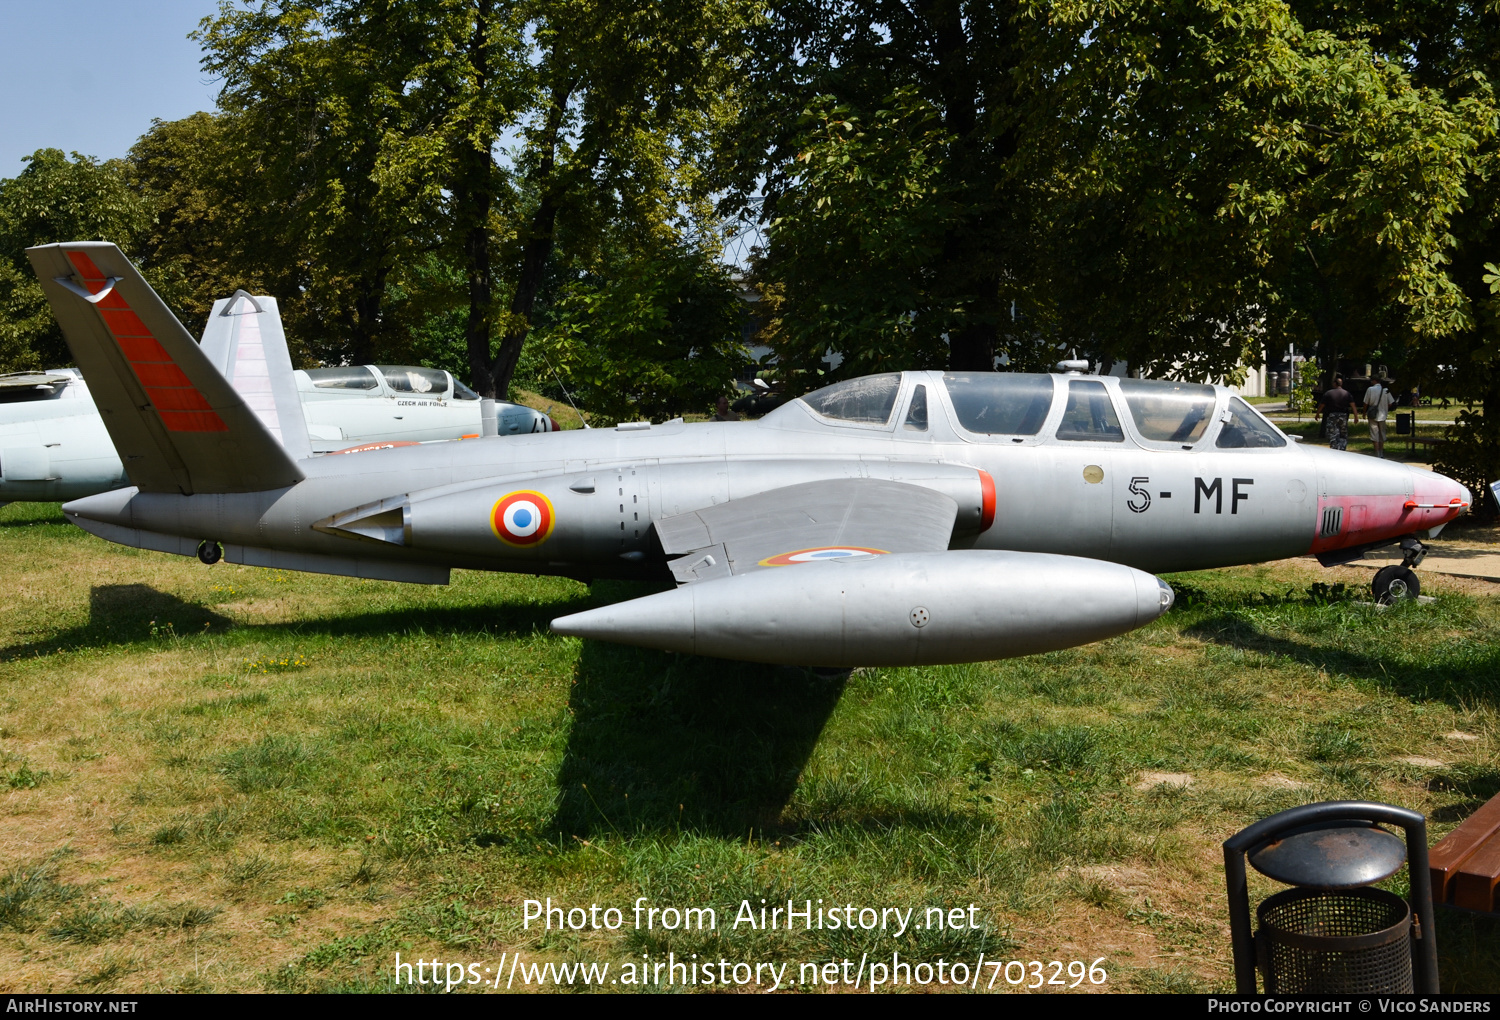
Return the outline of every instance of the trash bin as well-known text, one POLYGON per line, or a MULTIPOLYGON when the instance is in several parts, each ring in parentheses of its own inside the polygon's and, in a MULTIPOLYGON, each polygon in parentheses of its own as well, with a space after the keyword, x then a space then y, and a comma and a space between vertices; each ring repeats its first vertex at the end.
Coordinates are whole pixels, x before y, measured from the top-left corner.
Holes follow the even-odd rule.
POLYGON ((1256 969, 1260 970, 1266 994, 1318 994, 1435 993, 1439 991, 1424 816, 1395 806, 1350 801, 1313 804, 1288 810, 1251 825, 1223 843, 1237 993, 1257 994, 1256 969), (1245 861, 1259 872, 1292 887, 1265 899, 1257 908, 1258 932, 1251 931, 1245 861), (1411 903, 1372 885, 1398 872, 1404 862, 1409 864, 1411 903), (1380 825, 1401 826, 1407 835, 1404 841, 1380 825))
POLYGON ((1411 435, 1413 431, 1414 414, 1410 412, 1398 412, 1396 415, 1396 434, 1401 435, 1411 435))

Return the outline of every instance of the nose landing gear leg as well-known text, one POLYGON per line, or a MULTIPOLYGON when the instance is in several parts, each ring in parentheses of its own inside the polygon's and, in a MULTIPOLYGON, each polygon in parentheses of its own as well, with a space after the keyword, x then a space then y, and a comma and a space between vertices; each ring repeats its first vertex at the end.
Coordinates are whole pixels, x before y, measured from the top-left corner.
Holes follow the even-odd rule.
POLYGON ((1409 536, 1402 540, 1403 559, 1401 564, 1384 567, 1377 572, 1372 583, 1372 592, 1377 602, 1391 605, 1404 599, 1416 599, 1420 593, 1420 581, 1412 568, 1420 564, 1429 550, 1425 544, 1413 537, 1409 536))

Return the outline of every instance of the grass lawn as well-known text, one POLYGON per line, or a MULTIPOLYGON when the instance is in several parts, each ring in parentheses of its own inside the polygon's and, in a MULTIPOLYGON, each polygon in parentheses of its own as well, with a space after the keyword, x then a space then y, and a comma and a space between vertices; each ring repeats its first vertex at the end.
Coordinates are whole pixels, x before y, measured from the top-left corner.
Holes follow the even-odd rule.
MULTIPOLYGON (((1143 631, 1084 648, 1018 660, 945 668, 858 670, 846 678, 643 651, 550 635, 550 617, 634 593, 626 586, 456 572, 451 587, 421 587, 218 565, 108 545, 64 524, 55 505, 0 509, 0 557, 7 608, 0 627, 0 991, 389 990, 395 956, 509 966, 509 961, 596 961, 620 968, 667 957, 792 964, 857 959, 1101 961, 1108 981, 1081 990, 1205 991, 1233 989, 1219 843, 1247 823, 1303 801, 1369 797, 1426 812, 1437 838, 1500 789, 1500 600, 1484 583, 1423 577, 1436 601, 1379 612, 1359 602, 1368 571, 1324 571, 1305 561, 1173 577, 1178 607, 1143 631), (789 931, 730 926, 742 900, 955 910, 980 927, 789 931), (619 907, 627 922, 617 931, 524 928, 523 901, 550 897, 555 905, 619 907), (715 907, 717 930, 632 929, 630 909, 640 896, 655 907, 715 907)), ((1500 921, 1442 912, 1438 932, 1445 991, 1500 991, 1500 921)), ((1254 900, 1273 889, 1253 878, 1254 900)))

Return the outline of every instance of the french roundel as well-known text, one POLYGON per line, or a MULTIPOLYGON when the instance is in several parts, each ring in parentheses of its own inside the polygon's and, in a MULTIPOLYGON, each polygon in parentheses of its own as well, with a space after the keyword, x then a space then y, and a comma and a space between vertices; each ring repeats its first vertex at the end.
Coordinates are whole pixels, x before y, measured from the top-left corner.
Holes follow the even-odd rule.
POLYGON ((821 547, 789 552, 770 557, 759 562, 761 566, 779 566, 827 560, 863 557, 886 554, 887 550, 862 547, 839 546, 841 547, 821 547))
POLYGON ((500 540, 510 545, 521 547, 534 546, 546 540, 555 525, 555 510, 547 497, 538 492, 523 490, 508 494, 495 503, 491 515, 491 528, 500 540))

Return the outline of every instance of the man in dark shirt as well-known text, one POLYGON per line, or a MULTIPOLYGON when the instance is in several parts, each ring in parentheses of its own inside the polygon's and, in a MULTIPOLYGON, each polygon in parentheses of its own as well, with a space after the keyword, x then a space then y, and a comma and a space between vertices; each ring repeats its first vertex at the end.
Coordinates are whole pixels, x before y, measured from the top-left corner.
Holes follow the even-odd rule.
POLYGON ((1324 432, 1332 449, 1347 450, 1348 436, 1348 428, 1351 418, 1357 423, 1358 413, 1352 396, 1343 386, 1342 377, 1335 376, 1332 388, 1324 392, 1319 402, 1317 410, 1324 420, 1324 432))

